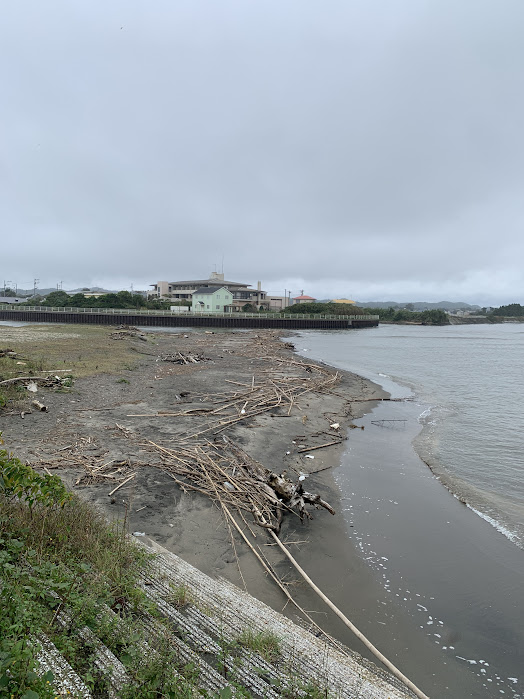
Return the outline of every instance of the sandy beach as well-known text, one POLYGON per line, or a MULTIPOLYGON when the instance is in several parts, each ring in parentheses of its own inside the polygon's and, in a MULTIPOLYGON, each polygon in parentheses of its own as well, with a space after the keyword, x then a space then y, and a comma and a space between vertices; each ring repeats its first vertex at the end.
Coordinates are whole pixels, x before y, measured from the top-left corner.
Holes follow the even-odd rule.
MULTIPOLYGON (((68 392, 40 391, 49 412, 2 416, 0 424, 7 447, 36 468, 59 474, 77 492, 104 511, 109 518, 125 518, 129 531, 165 547, 212 577, 223 577, 299 623, 301 618, 238 535, 234 535, 235 547, 220 508, 199 492, 183 492, 165 468, 161 452, 147 444, 169 449, 185 436, 208 429, 214 422, 202 412, 213 407, 213 396, 297 372, 296 361, 318 367, 309 357, 301 358, 273 332, 226 332, 148 333, 146 342, 130 335, 114 340, 109 328, 82 328, 81 337, 66 337, 78 328, 56 328, 64 334, 50 353, 63 351, 72 362, 79 344, 82 348, 83 375, 68 392), (161 359, 176 352, 202 357, 203 361, 181 365, 161 359), (105 372, 95 373, 98 357, 103 357, 105 372), (97 476, 97 469, 112 477, 97 476)), ((387 395, 379 386, 354 374, 321 365, 327 376, 337 376, 332 390, 306 393, 291 409, 267 411, 204 434, 210 440, 227 436, 265 467, 296 480, 300 473, 309 474, 306 487, 331 504, 337 514, 311 508, 313 519, 302 522, 291 513, 284 518, 280 537, 316 584, 405 673, 430 696, 490 697, 465 663, 444 661, 431 638, 417 633, 418 625, 385 591, 380 572, 362 552, 362 522, 348 517, 348 507, 387 480, 375 467, 389 460, 404 461, 403 451, 410 442, 370 440, 369 411, 387 395), (345 454, 358 451, 367 466, 342 494, 334 476, 345 454), (337 440, 337 435, 344 439, 338 444, 305 453, 299 450, 337 440), (355 422, 367 429, 349 429, 355 422)), ((372 661, 370 653, 304 583, 264 529, 249 524, 256 535, 254 545, 262 551, 297 603, 301 605, 327 633, 372 661)), ((7 329, 10 343, 23 353, 25 335, 38 346, 38 333, 29 327, 7 329)), ((431 502, 453 507, 458 503, 435 481, 431 502)), ((421 486, 414 475, 406 496, 415 503, 421 486)), ((419 566, 430 566, 431 552, 418 550, 419 566)), ((387 486, 401 498, 403 486, 400 480, 387 486)), ((406 537, 411 536, 414 523, 405 517, 406 537)), ((417 527, 425 527, 423 507, 418 516, 417 527)), ((45 327, 47 342, 53 342, 49 325, 45 327)))
MULTIPOLYGON (((102 509, 111 518, 125 518, 130 531, 148 536, 206 573, 228 579, 276 609, 296 618, 296 611, 267 576, 252 552, 239 540, 235 542, 237 559, 221 511, 200 493, 184 492, 162 468, 162 458, 140 446, 143 439, 169 447, 176 435, 198 430, 207 424, 205 416, 163 417, 156 413, 201 408, 203 396, 232 390, 231 381, 249 383, 273 371, 286 372, 285 366, 270 357, 296 361, 291 347, 285 347, 274 332, 250 332, 236 333, 149 334, 147 343, 130 337, 117 341, 108 338, 106 352, 124 343, 134 348, 138 363, 130 370, 79 378, 70 393, 44 393, 48 412, 6 416, 1 419, 2 434, 10 450, 39 469, 45 468, 59 475, 76 491, 102 509), (90 477, 91 469, 104 462, 126 465, 118 480, 90 477), (186 366, 158 360, 175 351, 205 356, 206 360, 186 366), (108 493, 130 472, 137 475, 110 498, 108 493)), ((339 372, 333 392, 309 393, 287 414, 264 413, 234 424, 223 432, 261 464, 296 481, 299 474, 320 471, 308 477, 308 488, 332 504, 337 514, 312 509, 313 519, 303 523, 294 515, 285 516, 281 536, 312 577, 336 595, 352 575, 369 573, 347 549, 345 523, 340 514, 340 497, 332 475, 346 442, 310 452, 311 459, 298 449, 335 441, 346 434, 349 424, 371 405, 368 399, 384 395, 376 385, 346 372, 339 372), (336 430, 329 427, 336 422, 341 426, 336 430)), ((360 652, 362 648, 342 624, 326 611, 271 542, 263 529, 255 527, 259 545, 298 602, 318 615, 318 623, 328 632, 360 652)), ((14 341, 26 334, 34 341, 29 328, 6 329, 14 341)), ((371 600, 373 587, 367 586, 371 600)), ((103 331, 110 337, 111 328, 103 331)))

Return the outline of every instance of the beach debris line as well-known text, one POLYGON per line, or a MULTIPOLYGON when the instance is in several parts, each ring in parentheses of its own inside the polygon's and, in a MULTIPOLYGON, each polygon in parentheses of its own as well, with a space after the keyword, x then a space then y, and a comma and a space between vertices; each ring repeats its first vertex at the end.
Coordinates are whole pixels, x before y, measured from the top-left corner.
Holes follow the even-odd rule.
MULTIPOLYGON (((333 373, 323 367, 285 358, 267 356, 259 359, 275 362, 276 366, 283 365, 286 369, 286 375, 274 370, 260 371, 257 376, 253 375, 250 382, 226 379, 226 383, 231 384, 231 390, 219 393, 209 393, 191 394, 191 402, 205 404, 191 410, 175 411, 166 409, 151 413, 128 414, 129 418, 150 417, 166 418, 175 417, 196 417, 204 415, 208 418, 213 418, 203 428, 184 437, 185 442, 211 432, 216 434, 238 423, 268 412, 274 417, 289 417, 293 409, 302 412, 300 400, 306 398, 311 393, 329 393, 340 379, 339 372, 333 373)), ((303 415, 303 422, 307 422, 307 416, 303 415)))
POLYGON ((36 384, 40 386, 48 388, 54 388, 69 387, 73 385, 73 378, 70 374, 63 377, 48 375, 46 376, 23 376, 15 377, 1 381, 0 382, 0 386, 5 385, 11 385, 17 383, 22 383, 26 382, 26 389, 29 385, 36 384))
POLYGON ((308 505, 318 509, 324 508, 334 516, 335 511, 320 495, 305 491, 303 480, 299 478, 296 483, 287 478, 285 474, 279 474, 261 465, 225 435, 216 442, 206 440, 188 445, 180 441, 167 448, 148 440, 140 445, 161 455, 162 463, 159 468, 167 472, 183 490, 191 490, 199 492, 219 503, 235 509, 245 521, 245 513, 250 513, 256 525, 279 533, 284 513, 293 513, 302 520, 312 518, 308 505))
POLYGON ((116 340, 122 340, 126 338, 136 339, 147 342, 147 335, 138 328, 133 326, 123 325, 118 325, 115 330, 110 333, 110 338, 116 340))
POLYGON ((159 359, 162 361, 175 363, 183 365, 188 365, 192 363, 197 363, 205 361, 212 361, 211 359, 205 356, 201 353, 195 353, 191 352, 185 353, 178 351, 171 354, 165 354, 161 355, 159 359))

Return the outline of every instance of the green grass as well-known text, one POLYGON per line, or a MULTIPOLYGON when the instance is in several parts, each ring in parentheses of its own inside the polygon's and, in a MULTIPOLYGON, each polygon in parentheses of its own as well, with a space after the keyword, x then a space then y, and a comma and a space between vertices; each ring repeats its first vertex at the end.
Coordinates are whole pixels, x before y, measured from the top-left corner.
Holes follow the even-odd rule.
POLYGON ((170 593, 168 597, 167 596, 167 601, 174 606, 179 609, 184 607, 195 602, 189 588, 186 584, 174 585, 172 584, 170 587, 170 593))
MULTIPOLYGON (((4 450, 0 450, 0 603, 2 610, 0 617, 0 697, 23 697, 30 691, 43 698, 54 696, 48 678, 41 679, 35 672, 35 639, 42 631, 60 648, 69 649, 65 657, 77 654, 80 645, 73 642, 72 628, 64 630, 55 623, 59 611, 66 607, 76 628, 95 625, 101 610, 107 607, 133 609, 143 604, 143 594, 136 584, 148 561, 148 555, 127 539, 123 523, 110 525, 90 506, 68 492, 57 476, 40 476, 29 467, 16 460, 4 450)), ((35 699, 35 694, 28 693, 26 699, 35 699)))
MULTIPOLYGON (((26 358, 15 358, 0 356, 0 381, 8 380, 20 376, 37 376, 41 371, 45 369, 45 362, 42 360, 30 360, 26 358), (23 361, 23 364, 17 364, 18 361, 23 361)), ((0 410, 18 409, 22 409, 29 406, 32 399, 34 399, 34 394, 30 393, 24 386, 14 383, 15 384, 0 385, 0 410)))
MULTIPOLYGON (((128 537, 125 521, 108 524, 98 511, 68 491, 58 476, 40 475, 0 447, 0 627, 0 699, 49 699, 56 697, 52 673, 41 675, 36 661, 37 637, 43 633, 51 640, 89 688, 94 697, 108 697, 108 678, 96 668, 96 646, 82 639, 79 632, 87 627, 113 652, 125 667, 130 681, 118 695, 123 699, 188 699, 201 695, 222 699, 252 696, 237 680, 235 663, 230 664, 230 657, 236 658, 242 645, 271 663, 282 662, 281 641, 275 633, 246 629, 237 639, 219 639, 224 655, 215 658, 216 666, 230 685, 216 695, 201 690, 198 667, 186 661, 179 649, 181 635, 147 598, 139 583, 147 573, 152 556, 128 537)), ((325 699, 328 694, 311 683, 299 682, 290 672, 290 680, 279 687, 281 695, 289 699, 325 699)), ((167 601, 180 609, 197 603, 187 585, 172 585, 167 601)))
POLYGON ((251 629, 246 629, 237 639, 238 643, 258 654, 268 662, 274 662, 281 656, 280 645, 280 640, 277 635, 269 631, 264 631, 256 632, 251 629))
MULTIPOLYGON (((30 326, 2 329, 2 347, 12 348, 20 354, 23 361, 32 362, 50 370, 70 369, 74 377, 82 377, 105 373, 120 375, 123 369, 132 370, 136 368, 139 362, 139 356, 133 349, 132 340, 118 341, 111 339, 110 334, 115 329, 111 326, 67 325, 30 326)), ((7 359, 13 364, 13 360, 7 359)))

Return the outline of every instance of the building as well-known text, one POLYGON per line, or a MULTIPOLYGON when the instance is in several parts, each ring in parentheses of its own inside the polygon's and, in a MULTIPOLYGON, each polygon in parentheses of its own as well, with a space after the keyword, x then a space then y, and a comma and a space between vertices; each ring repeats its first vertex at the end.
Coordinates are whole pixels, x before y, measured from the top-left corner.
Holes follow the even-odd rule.
POLYGON ((27 298, 19 297, 0 297, 0 304, 16 304, 21 303, 27 301, 27 298))
POLYGON ((290 299, 286 296, 271 295, 267 295, 266 298, 270 310, 275 311, 281 311, 287 308, 291 303, 290 299))
POLYGON ((191 312, 216 313, 226 313, 232 311, 233 297, 233 293, 224 286, 220 287, 203 287, 195 290, 192 296, 191 312))
POLYGON ((312 297, 306 295, 305 296, 303 291, 301 291, 301 295, 293 298, 292 300, 294 304, 307 303, 312 303, 316 301, 316 299, 312 297))
POLYGON ((233 294, 233 300, 231 306, 231 311, 241 311, 246 304, 253 306, 258 309, 266 309, 270 306, 266 298, 266 292, 261 289, 261 285, 259 281, 256 290, 251 288, 250 284, 224 280, 224 273, 213 272, 208 279, 176 281, 172 282, 160 281, 151 285, 153 287, 151 295, 161 298, 192 301, 192 298, 196 291, 205 288, 215 289, 223 286, 233 294))

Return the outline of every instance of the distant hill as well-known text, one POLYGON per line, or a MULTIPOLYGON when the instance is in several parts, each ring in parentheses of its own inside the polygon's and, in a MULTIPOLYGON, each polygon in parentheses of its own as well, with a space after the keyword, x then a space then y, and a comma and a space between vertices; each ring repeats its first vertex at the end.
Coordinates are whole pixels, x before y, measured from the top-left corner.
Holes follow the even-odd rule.
MULTIPOLYGON (((72 295, 78 293, 82 293, 86 291, 105 293, 117 293, 117 292, 104 289, 100 287, 84 287, 71 290, 65 290, 68 294, 72 295)), ((56 286, 51 288, 37 288, 36 292, 38 296, 44 297, 53 292, 57 291, 56 286)), ((18 288, 18 296, 33 296, 33 288, 25 290, 18 288)))
POLYGON ((391 307, 396 308, 401 308, 412 307, 412 310, 421 311, 425 310, 440 309, 447 311, 455 311, 460 310, 475 311, 480 309, 481 307, 477 305, 472 305, 465 302, 457 302, 443 301, 434 303, 428 302, 408 302, 404 303, 389 301, 370 302, 358 301, 358 306, 366 308, 387 308, 391 307))

